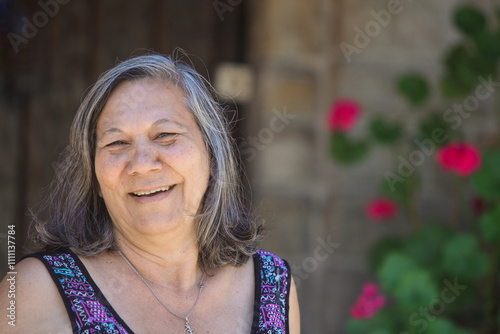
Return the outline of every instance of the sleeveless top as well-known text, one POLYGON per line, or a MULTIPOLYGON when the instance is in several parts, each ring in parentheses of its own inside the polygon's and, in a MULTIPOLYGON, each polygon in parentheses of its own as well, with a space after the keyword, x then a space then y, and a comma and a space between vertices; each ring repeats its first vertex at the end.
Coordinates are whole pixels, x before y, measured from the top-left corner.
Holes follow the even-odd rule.
MULTIPOLYGON (((59 248, 52 251, 40 252, 28 255, 25 257, 35 257, 42 261, 45 265, 58 289, 63 300, 73 328, 73 333, 88 334, 106 333, 111 334, 130 334, 134 333, 112 307, 92 278, 86 268, 77 255, 67 248, 59 248)), ((288 316, 289 306, 289 296, 291 280, 290 268, 287 262, 279 257, 269 252, 259 250, 254 255, 255 287, 254 310, 251 334, 285 334, 289 332, 288 316)))

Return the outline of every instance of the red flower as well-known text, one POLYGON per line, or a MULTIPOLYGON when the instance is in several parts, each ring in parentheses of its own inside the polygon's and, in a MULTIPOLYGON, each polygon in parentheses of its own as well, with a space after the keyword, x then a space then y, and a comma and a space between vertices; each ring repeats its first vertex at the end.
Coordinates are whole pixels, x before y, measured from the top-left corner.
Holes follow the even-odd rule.
POLYGON ((389 199, 385 198, 378 198, 373 200, 367 205, 366 212, 369 219, 373 221, 378 221, 393 218, 397 214, 398 210, 398 205, 393 201, 389 199))
POLYGON ((481 157, 479 151, 472 145, 468 143, 461 143, 455 142, 447 145, 438 150, 436 157, 438 162, 444 170, 454 172, 461 176, 468 176, 480 168, 481 162, 481 157))
POLYGON ((362 294, 358 298, 355 304, 351 309, 351 316, 356 319, 368 319, 374 316, 381 309, 382 309, 386 302, 386 298, 379 291, 378 285, 372 282, 368 282, 364 284, 362 294))
POLYGON ((327 126, 330 131, 347 132, 352 130, 360 116, 360 107, 357 102, 351 100, 343 99, 335 102, 332 105, 327 116, 327 126))

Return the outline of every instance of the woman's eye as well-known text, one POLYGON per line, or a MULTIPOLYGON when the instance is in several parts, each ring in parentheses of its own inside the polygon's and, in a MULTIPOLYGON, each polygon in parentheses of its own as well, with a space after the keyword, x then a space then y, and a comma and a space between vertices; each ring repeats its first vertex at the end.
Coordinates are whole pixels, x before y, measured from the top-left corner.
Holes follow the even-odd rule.
POLYGON ((158 134, 156 138, 164 138, 168 139, 173 137, 174 136, 176 135, 173 133, 161 133, 159 134, 158 134))
POLYGON ((105 145, 109 147, 114 146, 125 145, 126 143, 122 141, 115 141, 111 143, 110 143, 107 145, 105 145))
POLYGON ((165 145, 171 145, 175 143, 177 138, 178 133, 171 133, 163 132, 156 135, 155 140, 158 144, 165 145))

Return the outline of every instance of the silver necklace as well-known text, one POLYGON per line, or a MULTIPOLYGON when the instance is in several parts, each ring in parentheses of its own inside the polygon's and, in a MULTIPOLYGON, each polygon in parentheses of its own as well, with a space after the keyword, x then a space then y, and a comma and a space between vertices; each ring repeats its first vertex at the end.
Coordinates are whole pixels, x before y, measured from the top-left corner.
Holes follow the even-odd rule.
POLYGON ((164 308, 168 310, 171 314, 186 321, 184 329, 184 333, 188 332, 191 334, 195 331, 190 327, 188 317, 192 314, 199 300, 201 293, 203 286, 204 288, 203 282, 205 275, 203 272, 199 285, 199 291, 195 302, 193 306, 189 312, 185 317, 178 314, 169 309, 167 305, 162 302, 161 300, 147 282, 140 274, 130 261, 126 258, 119 248, 117 251, 124 260, 134 272, 142 281, 146 285, 153 295, 164 308))

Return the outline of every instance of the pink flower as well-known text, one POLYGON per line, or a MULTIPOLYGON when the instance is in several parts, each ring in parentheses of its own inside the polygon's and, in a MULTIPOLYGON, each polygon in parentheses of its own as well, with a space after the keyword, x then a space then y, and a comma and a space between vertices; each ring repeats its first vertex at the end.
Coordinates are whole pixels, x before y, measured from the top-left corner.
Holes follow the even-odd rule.
POLYGON ((358 298, 355 304, 351 309, 351 316, 356 319, 368 319, 376 315, 379 310, 382 309, 386 302, 386 297, 379 292, 379 289, 377 283, 368 282, 363 285, 362 294, 358 298))
POLYGON ((347 132, 351 131, 356 124, 359 118, 360 114, 360 107, 358 103, 352 100, 345 99, 341 99, 333 103, 328 113, 327 118, 327 126, 330 131, 347 132))
POLYGON ((479 151, 472 145, 468 143, 463 143, 455 142, 447 145, 438 150, 436 157, 438 162, 444 170, 454 172, 463 177, 468 176, 480 168, 481 162, 481 157, 479 151))
POLYGON ((369 297, 371 298, 376 296, 378 294, 379 290, 378 286, 376 283, 370 282, 366 282, 363 286, 362 293, 364 296, 369 297))
POLYGON ((385 198, 377 198, 368 203, 366 210, 367 215, 370 220, 374 221, 378 221, 393 218, 397 214, 398 210, 398 205, 393 201, 389 199, 385 198))

